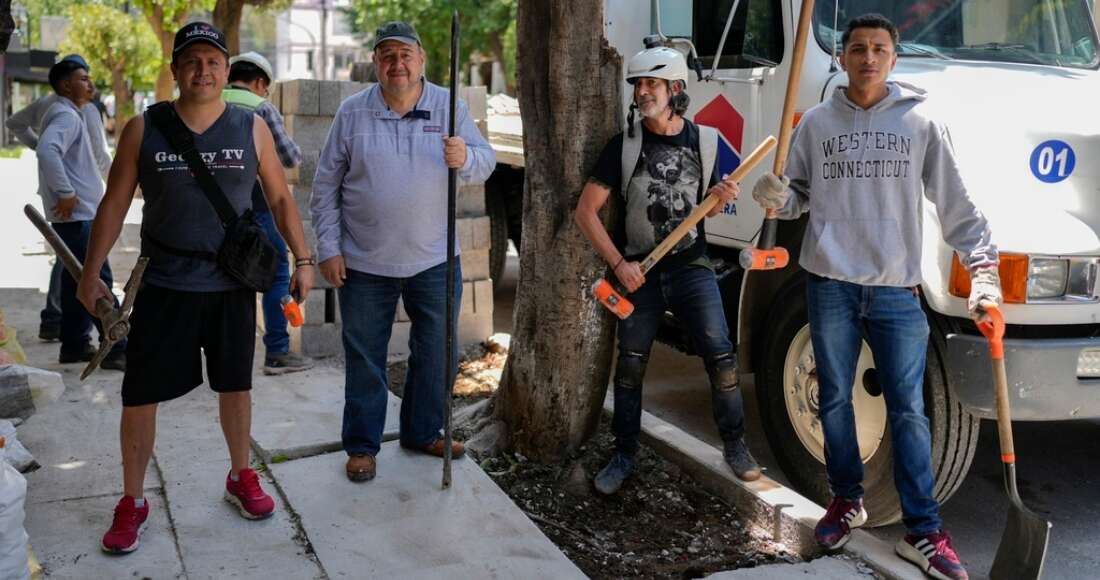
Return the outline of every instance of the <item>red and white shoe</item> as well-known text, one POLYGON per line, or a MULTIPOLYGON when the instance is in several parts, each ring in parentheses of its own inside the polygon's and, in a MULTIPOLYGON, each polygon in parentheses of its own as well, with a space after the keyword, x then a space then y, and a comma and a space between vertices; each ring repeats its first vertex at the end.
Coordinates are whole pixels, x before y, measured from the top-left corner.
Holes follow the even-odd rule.
POLYGON ((116 506, 111 527, 102 539, 101 546, 104 552, 112 554, 126 554, 134 551, 138 548, 141 534, 145 527, 145 523, 149 513, 149 504, 147 499, 141 508, 136 507, 134 498, 125 495, 116 506))
POLYGON ((968 575, 952 545, 950 535, 942 530, 934 533, 923 535, 906 534, 896 545, 896 552, 902 557, 920 567, 927 575, 940 580, 968 580, 968 575))
POLYGON ((236 482, 227 474, 225 500, 237 507, 242 517, 253 520, 264 519, 271 516, 274 512, 274 500, 261 489, 258 474, 252 469, 248 468, 240 471, 236 482))

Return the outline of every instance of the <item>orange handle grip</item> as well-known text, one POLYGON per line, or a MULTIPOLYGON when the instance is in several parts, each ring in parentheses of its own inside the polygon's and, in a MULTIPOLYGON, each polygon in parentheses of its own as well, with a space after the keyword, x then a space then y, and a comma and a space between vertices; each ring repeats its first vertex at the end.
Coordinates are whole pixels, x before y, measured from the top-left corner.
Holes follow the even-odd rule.
POLYGON ((977 323, 978 329, 989 341, 991 356, 994 360, 1003 360, 1004 354, 1003 338, 1005 331, 1005 324, 1003 316, 999 308, 995 306, 985 308, 990 320, 977 323))
POLYGON ((304 323, 304 316, 298 302, 289 296, 285 296, 282 300, 283 306, 283 313, 289 324, 293 327, 301 327, 304 323))

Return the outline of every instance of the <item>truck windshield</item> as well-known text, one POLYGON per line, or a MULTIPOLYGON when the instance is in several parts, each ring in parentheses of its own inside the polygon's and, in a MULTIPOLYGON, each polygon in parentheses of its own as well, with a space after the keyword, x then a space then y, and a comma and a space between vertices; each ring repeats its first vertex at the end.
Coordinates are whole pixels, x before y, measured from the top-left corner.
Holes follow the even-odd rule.
POLYGON ((898 55, 903 57, 994 61, 1083 68, 1097 68, 1097 41, 1087 0, 825 0, 816 2, 814 22, 818 40, 827 52, 835 41, 839 53, 841 35, 850 19, 866 13, 882 13, 897 25, 900 36, 898 55))

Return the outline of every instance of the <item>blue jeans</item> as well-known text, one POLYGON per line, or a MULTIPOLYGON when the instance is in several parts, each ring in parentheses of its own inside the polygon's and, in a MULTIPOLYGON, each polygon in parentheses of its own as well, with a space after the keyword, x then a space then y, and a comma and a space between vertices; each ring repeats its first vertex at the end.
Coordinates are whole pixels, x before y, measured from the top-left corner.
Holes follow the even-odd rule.
POLYGON ((730 386, 729 381, 716 381, 716 375, 724 371, 727 377, 736 373, 736 363, 720 292, 714 272, 709 268, 690 265, 648 275, 645 284, 627 297, 635 306, 632 316, 618 322, 618 346, 619 354, 614 382, 614 407, 612 430, 616 438, 616 450, 632 456, 638 447, 642 406, 642 381, 651 347, 667 310, 671 310, 686 327, 696 351, 701 354, 711 379, 712 413, 721 438, 727 442, 737 441, 744 433, 744 417, 742 395, 739 388, 730 386))
POLYGON ((55 261, 51 271, 46 301, 46 305, 40 314, 42 324, 56 324, 60 325, 61 317, 60 289, 61 281, 61 275, 64 268, 60 259, 58 257, 55 261))
POLYGON ((257 220, 262 226, 269 239, 276 249, 278 261, 274 283, 268 291, 263 293, 261 301, 264 319, 265 333, 263 339, 267 355, 288 353, 290 343, 287 328, 287 321, 284 314, 281 299, 289 293, 290 272, 287 246, 277 229, 272 213, 266 211, 256 213, 257 220))
MULTIPOLYGON (((444 402, 457 370, 457 338, 454 342, 454 365, 444 377, 446 318, 446 262, 407 278, 384 277, 348 269, 344 285, 338 289, 343 329, 342 335, 346 357, 346 378, 342 438, 343 449, 350 455, 377 455, 381 445, 388 400, 386 360, 397 303, 400 297, 411 323, 409 342, 410 353, 400 414, 400 436, 402 445, 416 447, 429 444, 440 436, 444 418, 444 402)), ((456 258, 454 316, 456 330, 462 295, 461 270, 456 258)))
MULTIPOLYGON (((91 343, 91 329, 94 325, 99 332, 102 341, 103 333, 99 319, 91 315, 77 299, 76 292, 78 282, 65 270, 60 276, 61 320, 61 353, 75 355, 81 353, 91 343)), ((59 222, 51 224, 53 228, 79 261, 83 263, 85 259, 92 226, 92 221, 78 221, 76 222, 59 222)), ((109 264, 105 259, 99 275, 109 288, 113 286, 112 274, 109 264)), ((113 345, 112 352, 125 350, 126 343, 125 339, 113 345)), ((118 307, 117 298, 114 305, 118 307)))
POLYGON ((929 423, 924 411, 923 386, 929 331, 926 316, 912 288, 865 286, 821 277, 810 274, 807 295, 810 327, 819 384, 819 414, 824 433, 828 480, 834 496, 850 499, 862 498, 863 466, 858 448, 852 398, 855 371, 862 341, 866 339, 872 352, 886 405, 894 456, 894 479, 901 503, 904 524, 911 534, 925 534, 940 530, 939 506, 934 494, 929 423))

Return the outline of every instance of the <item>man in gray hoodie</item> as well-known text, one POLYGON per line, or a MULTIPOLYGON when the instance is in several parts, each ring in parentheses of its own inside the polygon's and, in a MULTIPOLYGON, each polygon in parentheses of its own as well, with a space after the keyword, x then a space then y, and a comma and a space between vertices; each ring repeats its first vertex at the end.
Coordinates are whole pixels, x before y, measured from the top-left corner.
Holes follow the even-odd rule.
POLYGON ((931 462, 931 438, 923 404, 923 380, 929 330, 917 290, 921 281, 922 197, 934 203, 945 237, 973 276, 969 307, 972 317, 980 316, 983 307, 1001 302, 997 254, 985 219, 968 198, 945 128, 922 113, 923 90, 886 79, 896 63, 897 30, 889 20, 876 14, 853 18, 842 38, 844 46, 841 63, 848 75, 848 87, 839 87, 830 99, 806 112, 795 132, 784 178, 766 174, 754 186, 753 196, 763 207, 778 209, 780 218, 793 219, 808 211, 810 215, 799 263, 808 273, 808 311, 819 384, 820 418, 824 433, 828 479, 834 497, 815 530, 816 539, 827 549, 840 548, 849 538, 851 529, 864 523, 862 471, 852 404, 853 377, 863 338, 872 349, 885 399, 894 449, 895 480, 907 533, 896 545, 897 552, 935 578, 958 580, 968 577, 940 520, 931 462))
MULTIPOLYGON (((91 101, 94 90, 87 64, 81 59, 63 59, 50 68, 48 79, 58 98, 42 117, 36 152, 38 157, 39 189, 47 219, 78 260, 84 261, 91 230, 91 224, 104 193, 101 166, 94 152, 95 145, 81 109, 91 101)), ((66 272, 61 275, 61 343, 59 363, 88 362, 97 351, 91 344, 91 329, 94 323, 99 329, 99 321, 88 313, 76 297, 77 281, 66 272)), ((99 366, 106 369, 124 370, 126 340, 116 344, 99 366)), ((109 265, 105 261, 99 272, 102 280, 110 287, 113 281, 109 265)))

